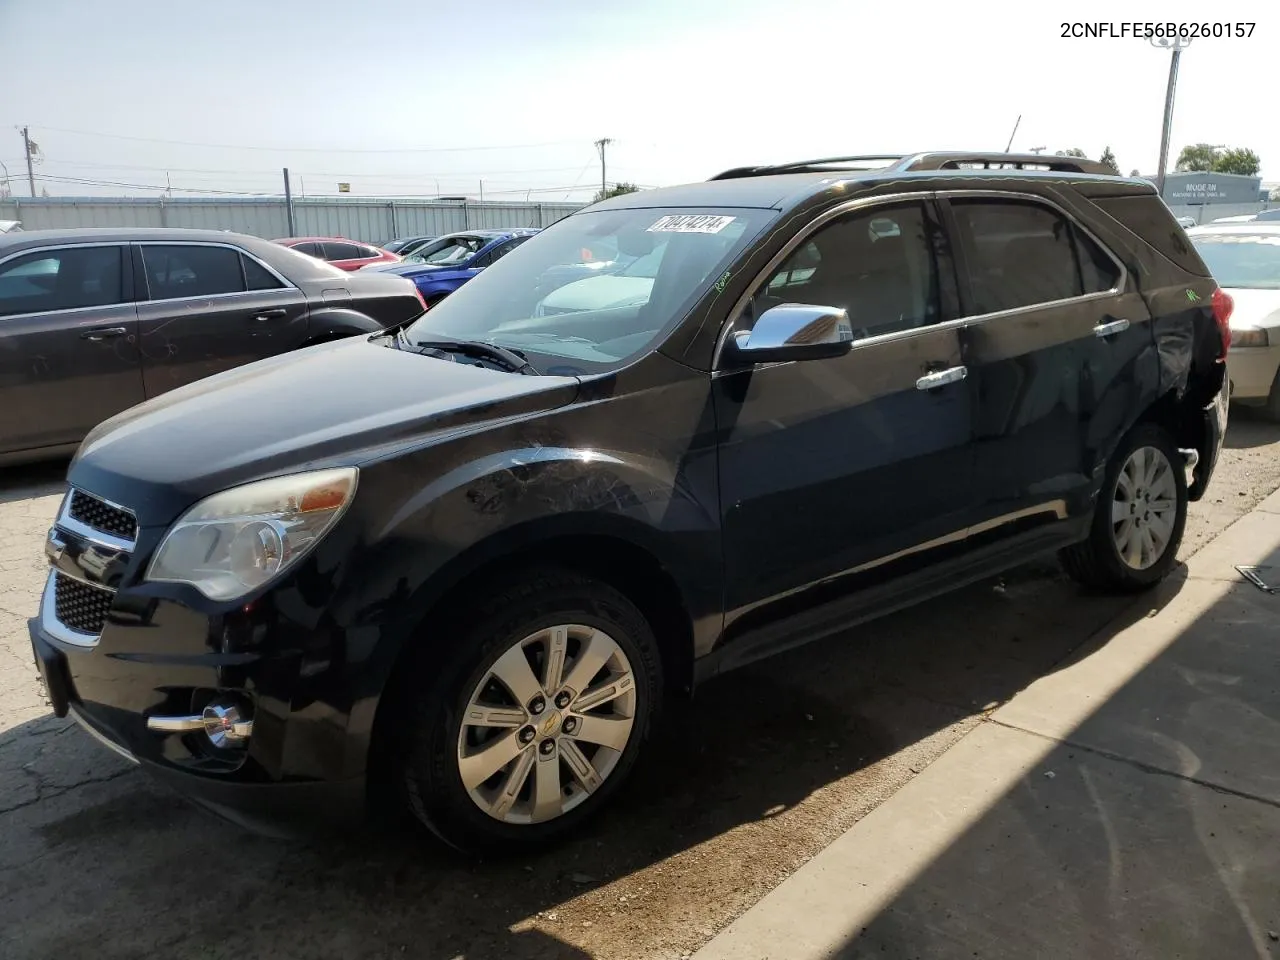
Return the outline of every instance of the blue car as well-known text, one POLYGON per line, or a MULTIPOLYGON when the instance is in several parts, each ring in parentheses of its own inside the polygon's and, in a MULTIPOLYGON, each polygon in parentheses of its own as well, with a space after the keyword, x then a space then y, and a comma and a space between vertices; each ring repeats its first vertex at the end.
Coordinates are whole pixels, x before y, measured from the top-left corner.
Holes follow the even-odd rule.
POLYGON ((398 263, 372 264, 362 269, 399 275, 413 280, 428 307, 437 303, 488 266, 539 231, 533 227, 499 230, 474 230, 445 235, 423 246, 398 263))

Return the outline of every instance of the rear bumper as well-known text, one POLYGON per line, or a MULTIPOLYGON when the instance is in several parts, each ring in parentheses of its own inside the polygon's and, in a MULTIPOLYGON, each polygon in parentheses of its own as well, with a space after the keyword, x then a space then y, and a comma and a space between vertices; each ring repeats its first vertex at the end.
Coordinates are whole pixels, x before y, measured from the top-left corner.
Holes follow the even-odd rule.
POLYGON ((1231 383, 1231 400, 1261 402, 1268 398, 1280 366, 1280 345, 1264 347, 1233 347, 1229 353, 1227 363, 1229 379, 1231 383))
POLYGON ((1228 422, 1229 410, 1229 378, 1224 378, 1223 384, 1211 402, 1201 411, 1199 428, 1200 439, 1195 448, 1199 458, 1193 472, 1193 478, 1188 490, 1188 500, 1196 501, 1202 498, 1216 468, 1228 422))

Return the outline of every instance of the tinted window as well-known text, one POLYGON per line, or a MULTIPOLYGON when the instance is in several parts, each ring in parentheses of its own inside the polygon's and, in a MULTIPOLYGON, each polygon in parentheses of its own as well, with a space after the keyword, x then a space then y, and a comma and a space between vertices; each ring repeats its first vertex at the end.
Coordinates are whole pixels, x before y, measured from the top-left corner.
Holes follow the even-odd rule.
POLYGON ((315 257, 322 257, 323 251, 320 244, 313 242, 302 242, 292 246, 293 250, 315 257))
POLYGON ((7 261, 0 269, 0 315, 4 315, 115 304, 123 301, 120 247, 79 247, 32 253, 7 261))
POLYGON ((358 248, 360 253, 360 258, 371 258, 375 259, 382 257, 382 251, 376 248, 369 246, 362 246, 358 248))
POLYGON ((1010 201, 978 200, 953 200, 952 205, 962 241, 966 246, 972 299, 969 314, 985 314, 1080 296, 1082 291, 1071 226, 1065 218, 1038 204, 1010 201))
POLYGON ((257 261, 247 256, 242 255, 242 262, 248 290, 256 290, 275 289, 284 285, 257 261))
POLYGON ((1082 287, 1084 294, 1104 292, 1118 287, 1121 277, 1121 272, 1112 258, 1094 241, 1078 227, 1073 224, 1072 229, 1081 275, 1082 287))
POLYGON ((209 296, 245 291, 245 285, 238 252, 227 247, 172 245, 143 245, 141 249, 151 300, 198 296, 209 296))
POLYGON ((322 245, 324 249, 324 260, 335 261, 361 259, 362 255, 359 247, 352 243, 326 242, 322 245))
POLYGON ((795 251, 770 278, 752 306, 756 313, 782 302, 792 302, 845 308, 857 339, 919 327, 938 321, 940 312, 935 246, 938 237, 922 206, 913 204, 844 217, 821 229, 795 251))
POLYGON ((1093 198, 1095 204, 1153 247, 1167 259, 1183 269, 1197 276, 1208 276, 1209 272, 1200 260, 1187 236, 1167 206, 1157 195, 1111 198, 1093 198))

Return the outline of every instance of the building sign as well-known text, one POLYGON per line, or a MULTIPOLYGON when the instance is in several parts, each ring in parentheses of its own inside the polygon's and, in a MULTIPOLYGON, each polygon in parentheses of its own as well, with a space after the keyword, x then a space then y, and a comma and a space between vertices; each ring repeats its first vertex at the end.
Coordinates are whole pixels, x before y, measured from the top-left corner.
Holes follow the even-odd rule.
POLYGON ((1255 202, 1258 198, 1261 178, 1236 175, 1194 172, 1167 175, 1163 198, 1170 204, 1188 205, 1255 202))
POLYGON ((338 193, 350 193, 350 182, 339 182, 337 186, 338 186, 338 193))

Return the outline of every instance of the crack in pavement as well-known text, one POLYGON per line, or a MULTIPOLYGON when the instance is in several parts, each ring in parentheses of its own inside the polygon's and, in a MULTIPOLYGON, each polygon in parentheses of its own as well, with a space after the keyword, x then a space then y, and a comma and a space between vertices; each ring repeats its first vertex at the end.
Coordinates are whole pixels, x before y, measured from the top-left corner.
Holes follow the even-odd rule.
POLYGON ((1257 802, 1280 810, 1280 801, 1267 797, 1175 771, 1104 749, 1088 745, 1069 739, 1061 739, 988 717, 987 721, 1009 730, 1026 734, 1047 741, 1128 765, 1140 771, 1194 784, 1224 795, 1257 802))
POLYGON ((23 767, 21 771, 37 780, 37 795, 33 798, 8 807, 0 807, 0 816, 18 811, 44 801, 56 798, 84 786, 109 782, 130 774, 139 772, 130 767, 102 777, 91 777, 56 789, 51 792, 46 792, 47 788, 43 784, 38 773, 23 767))

